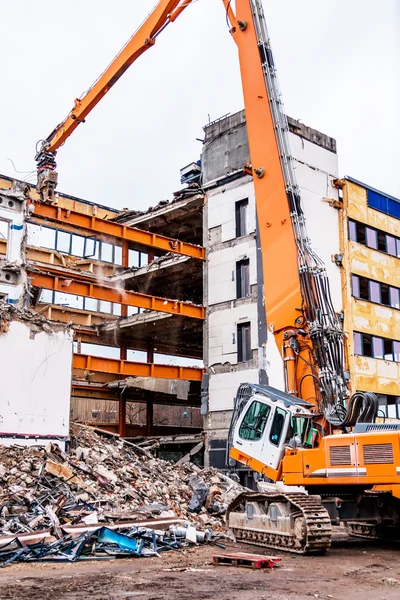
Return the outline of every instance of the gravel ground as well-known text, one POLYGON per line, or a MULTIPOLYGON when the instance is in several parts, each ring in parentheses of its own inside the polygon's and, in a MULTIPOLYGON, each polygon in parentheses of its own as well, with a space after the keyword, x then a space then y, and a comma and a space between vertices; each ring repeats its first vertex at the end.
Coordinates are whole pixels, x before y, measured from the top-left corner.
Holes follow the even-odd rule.
POLYGON ((314 598, 340 600, 400 600, 400 544, 391 545, 348 538, 341 532, 335 534, 333 546, 326 556, 305 557, 275 552, 249 545, 228 543, 226 550, 279 555, 283 558, 278 568, 259 570, 211 565, 212 555, 221 551, 217 548, 210 546, 187 549, 183 554, 172 552, 165 553, 161 558, 124 559, 108 561, 90 561, 73 564, 63 563, 38 563, 13 565, 0 571, 0 600, 7 600, 85 600, 142 600, 201 600, 210 598, 217 600, 307 600, 314 598))

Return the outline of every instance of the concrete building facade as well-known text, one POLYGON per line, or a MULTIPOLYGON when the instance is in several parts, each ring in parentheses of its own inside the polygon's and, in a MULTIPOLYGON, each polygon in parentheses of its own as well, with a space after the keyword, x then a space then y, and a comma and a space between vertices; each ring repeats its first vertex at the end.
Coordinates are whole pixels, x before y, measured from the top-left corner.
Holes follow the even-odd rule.
MULTIPOLYGON (((262 281, 262 252, 258 242, 256 209, 253 182, 245 167, 250 159, 244 110, 206 126, 202 165, 202 185, 207 198, 204 219, 204 245, 207 249, 207 265, 204 284, 206 313, 205 332, 205 366, 209 375, 208 388, 208 408, 205 420, 209 463, 220 468, 226 468, 226 443, 236 390, 242 382, 267 383, 285 390, 282 358, 272 334, 268 332, 263 299, 269 283, 262 281)), ((332 184, 339 174, 335 140, 289 118, 290 140, 309 233, 314 249, 325 262, 330 280, 334 306, 339 314, 342 310, 341 272, 333 257, 340 252, 339 214, 335 207, 339 199, 338 191, 332 184)))

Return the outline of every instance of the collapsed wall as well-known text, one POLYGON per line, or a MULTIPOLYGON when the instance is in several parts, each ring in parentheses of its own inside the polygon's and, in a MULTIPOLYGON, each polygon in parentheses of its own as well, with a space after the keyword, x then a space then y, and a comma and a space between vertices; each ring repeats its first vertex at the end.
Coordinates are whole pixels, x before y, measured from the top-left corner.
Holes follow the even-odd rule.
POLYGON ((0 399, 0 443, 7 445, 13 444, 28 445, 53 441, 63 449, 69 436, 70 397, 71 393, 71 370, 73 347, 72 331, 69 327, 52 323, 30 311, 13 307, 3 302, 0 305, 0 362, 1 376, 0 399))

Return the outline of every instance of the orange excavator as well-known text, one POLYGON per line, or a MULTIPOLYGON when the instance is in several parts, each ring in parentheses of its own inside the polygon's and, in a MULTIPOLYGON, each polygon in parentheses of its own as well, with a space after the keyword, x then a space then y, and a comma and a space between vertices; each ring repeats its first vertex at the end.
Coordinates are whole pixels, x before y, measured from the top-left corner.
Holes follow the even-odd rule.
MULTIPOLYGON (((258 491, 242 493, 227 509, 227 523, 239 540, 298 553, 324 552, 330 547, 331 525, 345 522, 352 533, 359 536, 392 538, 400 537, 400 423, 376 423, 378 400, 374 394, 358 393, 350 396, 344 373, 344 337, 339 319, 333 307, 325 265, 313 250, 307 232, 299 187, 296 181, 287 126, 261 0, 222 0, 232 36, 238 49, 250 150, 251 170, 254 182, 259 234, 262 250, 264 280, 267 284, 264 301, 269 332, 283 358, 286 391, 280 391, 266 385, 242 384, 237 393, 228 441, 230 461, 244 464, 264 476, 258 491)), ((53 202, 57 182, 56 151, 137 58, 155 44, 158 35, 191 4, 191 0, 160 0, 152 12, 88 92, 76 101, 70 113, 41 144, 36 156, 38 171, 37 189, 43 202, 53 202)))

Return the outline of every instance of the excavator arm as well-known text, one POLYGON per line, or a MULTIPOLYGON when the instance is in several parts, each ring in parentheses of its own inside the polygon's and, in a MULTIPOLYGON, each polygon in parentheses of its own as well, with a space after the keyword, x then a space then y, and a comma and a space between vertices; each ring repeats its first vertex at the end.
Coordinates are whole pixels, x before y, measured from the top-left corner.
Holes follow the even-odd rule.
MULTIPOLYGON (((261 0, 222 0, 232 36, 238 48, 253 177, 254 181, 259 234, 263 253, 263 280, 268 283, 265 290, 265 305, 268 327, 283 358, 287 392, 311 402, 322 418, 337 426, 348 422, 345 406, 348 393, 344 375, 343 356, 343 333, 332 303, 325 266, 312 249, 308 235, 290 148, 288 123, 283 107, 261 0)), ((52 201, 57 183, 55 152, 59 148, 136 59, 155 43, 157 36, 182 13, 192 0, 160 0, 154 9, 96 82, 81 98, 76 100, 72 110, 63 122, 59 124, 42 144, 36 156, 38 171, 37 189, 43 201, 52 201)))
POLYGON ((75 99, 73 108, 66 118, 59 124, 42 143, 35 156, 37 163, 38 176, 37 189, 43 201, 52 201, 58 178, 56 170, 56 153, 58 149, 81 123, 84 123, 87 116, 126 71, 143 53, 154 45, 157 37, 167 26, 175 20, 193 0, 160 0, 157 5, 131 38, 96 81, 81 98, 75 99))

